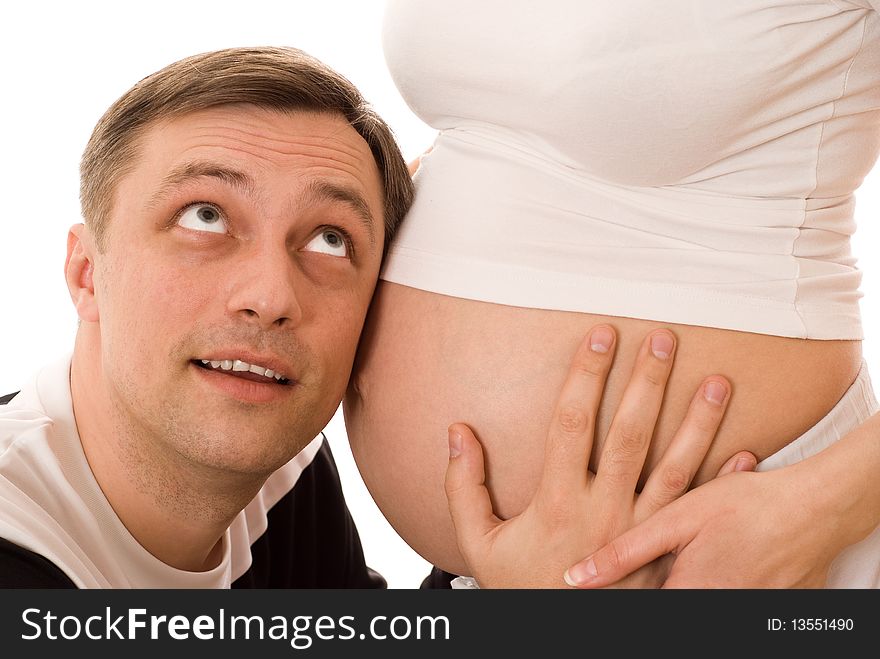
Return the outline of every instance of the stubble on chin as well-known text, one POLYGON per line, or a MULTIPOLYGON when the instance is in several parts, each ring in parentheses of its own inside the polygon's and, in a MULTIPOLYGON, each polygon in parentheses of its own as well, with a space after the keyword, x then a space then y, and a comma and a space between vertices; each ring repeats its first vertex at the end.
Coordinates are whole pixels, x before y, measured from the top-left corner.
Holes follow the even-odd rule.
POLYGON ((139 481, 167 480, 166 471, 203 471, 207 476, 216 471, 218 478, 225 473, 230 480, 263 479, 295 456, 320 432, 335 410, 328 383, 314 367, 318 362, 310 349, 299 340, 294 332, 269 333, 250 326, 235 328, 207 328, 194 330, 170 348, 164 372, 158 364, 145 384, 130 368, 117 375, 115 409, 121 433, 128 438, 126 451, 136 452, 140 457, 132 467, 150 472, 137 477, 139 481), (243 346, 255 352, 277 355, 295 367, 297 380, 294 391, 287 401, 262 404, 240 402, 208 391, 194 379, 198 376, 189 360, 216 353, 217 347, 243 346), (148 467, 146 463, 157 463, 155 468, 148 467))

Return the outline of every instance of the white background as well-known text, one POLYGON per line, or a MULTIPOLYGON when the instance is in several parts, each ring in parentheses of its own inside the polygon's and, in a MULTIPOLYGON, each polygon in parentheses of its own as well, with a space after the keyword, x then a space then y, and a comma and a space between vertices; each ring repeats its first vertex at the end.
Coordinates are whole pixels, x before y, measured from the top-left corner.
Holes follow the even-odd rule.
MULTIPOLYGON (((68 226, 80 220, 78 197, 78 161, 92 128, 105 109, 136 81, 175 60, 197 52, 233 46, 258 45, 298 46, 326 62, 354 82, 395 131, 406 159, 412 159, 433 141, 433 131, 412 115, 399 96, 385 68, 380 39, 382 2, 353 0, 210 2, 152 0, 144 3, 100 2, 20 2, 4 7, 0 29, 0 59, 2 66, 0 185, 4 196, 0 212, 0 285, 3 291, 0 321, 0 394, 17 390, 37 366, 70 350, 77 321, 62 277, 68 226)), ((340 413, 335 416, 327 432, 337 460, 350 509, 360 530, 369 564, 383 574, 393 588, 416 588, 430 567, 395 534, 376 508, 360 479, 347 445, 340 413)), ((864 273, 862 309, 866 336, 865 353, 874 373, 880 373, 880 273, 876 258, 880 235, 880 165, 859 189, 856 218, 860 228, 852 245, 864 273)))

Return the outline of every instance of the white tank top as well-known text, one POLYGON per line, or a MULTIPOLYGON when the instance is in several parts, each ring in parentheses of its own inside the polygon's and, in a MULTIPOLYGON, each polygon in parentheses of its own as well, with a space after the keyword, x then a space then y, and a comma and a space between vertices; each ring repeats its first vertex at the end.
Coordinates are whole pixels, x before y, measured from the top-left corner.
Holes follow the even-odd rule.
POLYGON ((400 92, 415 113, 440 133, 416 176, 416 200, 390 250, 382 275, 385 280, 452 296, 517 306, 587 312, 812 339, 861 339, 858 303, 861 274, 850 251, 855 191, 877 159, 880 142, 880 0, 630 0, 626 1, 392 0, 387 3, 383 37, 387 63, 400 92))

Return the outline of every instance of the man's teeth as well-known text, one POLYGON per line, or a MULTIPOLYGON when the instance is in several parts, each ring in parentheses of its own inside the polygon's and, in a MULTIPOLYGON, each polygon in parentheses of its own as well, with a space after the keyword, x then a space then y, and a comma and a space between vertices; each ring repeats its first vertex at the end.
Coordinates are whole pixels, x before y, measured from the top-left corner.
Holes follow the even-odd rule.
POLYGON ((248 371, 269 378, 274 378, 279 381, 288 379, 285 376, 270 369, 254 364, 250 364, 241 360, 210 360, 200 359, 201 363, 212 368, 227 371, 236 371, 243 372, 248 371))

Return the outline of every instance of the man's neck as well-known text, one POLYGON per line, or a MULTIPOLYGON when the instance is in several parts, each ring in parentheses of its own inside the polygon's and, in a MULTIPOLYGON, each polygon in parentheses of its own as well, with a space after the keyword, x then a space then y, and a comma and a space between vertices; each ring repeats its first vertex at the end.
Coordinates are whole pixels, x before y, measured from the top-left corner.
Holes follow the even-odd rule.
POLYGON ((116 405, 102 374, 100 355, 83 349, 79 335, 72 363, 70 381, 75 421, 86 459, 103 493, 119 518, 134 538, 156 558, 175 568, 190 571, 205 571, 216 567, 222 559, 222 537, 235 517, 254 497, 264 481, 251 475, 235 475, 191 463, 161 440, 140 428, 116 405))

